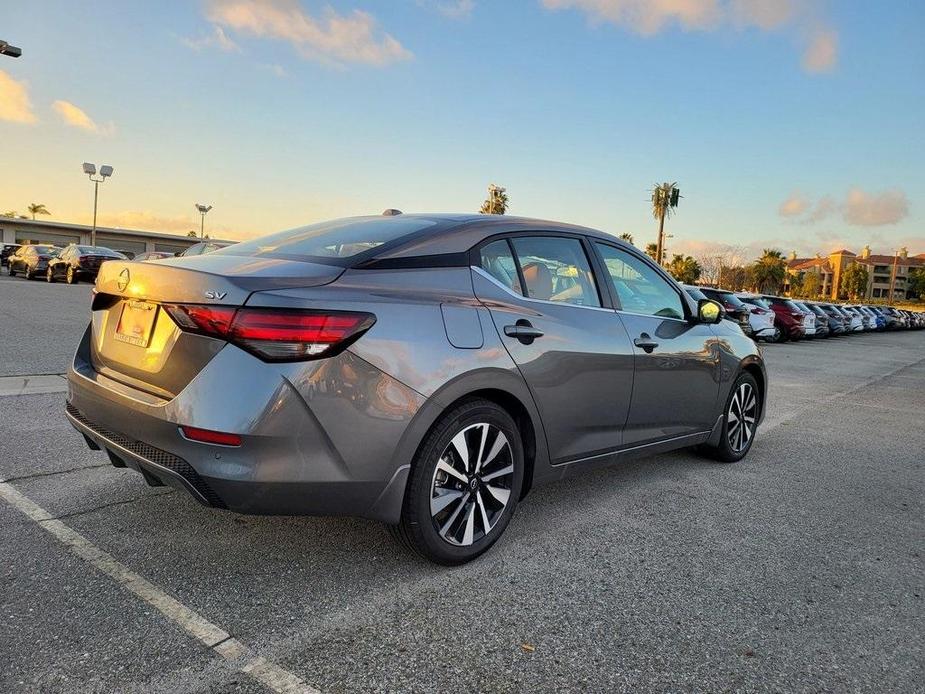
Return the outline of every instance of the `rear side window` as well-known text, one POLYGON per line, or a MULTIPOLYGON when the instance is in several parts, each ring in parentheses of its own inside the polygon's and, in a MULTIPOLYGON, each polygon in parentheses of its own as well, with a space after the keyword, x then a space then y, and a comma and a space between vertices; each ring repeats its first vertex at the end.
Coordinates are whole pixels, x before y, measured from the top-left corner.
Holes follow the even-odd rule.
POLYGON ((386 243, 435 225, 435 221, 417 218, 396 217, 357 217, 325 222, 280 232, 249 241, 242 242, 214 252, 219 254, 242 255, 252 257, 265 257, 296 260, 345 259, 375 248, 386 243))
POLYGON ((629 312, 662 317, 683 319, 685 315, 681 297, 671 284, 655 270, 642 260, 620 249, 604 244, 595 242, 604 262, 620 304, 619 309, 629 312))
POLYGON ((536 299, 584 306, 601 307, 600 300, 588 259, 580 240, 573 238, 544 236, 540 237, 516 237, 511 240, 524 281, 527 296, 536 299))
POLYGON ((493 277, 504 286, 516 293, 523 294, 513 254, 507 240, 501 240, 492 242, 483 247, 480 252, 481 268, 493 277))

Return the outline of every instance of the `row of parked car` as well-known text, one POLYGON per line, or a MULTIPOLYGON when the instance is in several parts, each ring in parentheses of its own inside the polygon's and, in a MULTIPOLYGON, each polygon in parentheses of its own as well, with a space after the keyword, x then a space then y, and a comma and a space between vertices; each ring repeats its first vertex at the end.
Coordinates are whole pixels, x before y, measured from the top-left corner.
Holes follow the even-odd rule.
POLYGON ((204 241, 196 244, 178 253, 157 251, 147 252, 136 255, 129 251, 119 251, 100 246, 72 244, 62 248, 47 244, 5 244, 0 251, 0 266, 6 266, 9 276, 21 276, 27 279, 44 278, 48 282, 64 281, 71 285, 83 280, 94 281, 102 263, 114 259, 131 259, 137 261, 154 261, 177 256, 201 255, 226 245, 211 241, 204 241))
POLYGON ((712 299, 724 307, 728 319, 737 322, 744 332, 757 341, 778 342, 793 341, 873 331, 925 328, 925 313, 884 306, 799 300, 779 296, 732 292, 713 288, 685 285, 685 289, 695 300, 712 299))

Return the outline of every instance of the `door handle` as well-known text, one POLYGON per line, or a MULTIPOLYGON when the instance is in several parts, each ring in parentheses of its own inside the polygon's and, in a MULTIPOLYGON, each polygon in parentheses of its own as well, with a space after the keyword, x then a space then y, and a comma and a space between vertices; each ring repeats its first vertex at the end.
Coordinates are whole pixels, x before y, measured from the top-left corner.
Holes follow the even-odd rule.
POLYGON ((531 344, 533 340, 544 335, 543 331, 531 325, 528 321, 522 320, 514 325, 508 325, 504 327, 504 331, 505 335, 515 338, 525 344, 531 344))
POLYGON ((651 337, 646 333, 642 333, 639 337, 634 340, 634 345, 642 349, 647 353, 651 353, 659 344, 651 339, 651 337))

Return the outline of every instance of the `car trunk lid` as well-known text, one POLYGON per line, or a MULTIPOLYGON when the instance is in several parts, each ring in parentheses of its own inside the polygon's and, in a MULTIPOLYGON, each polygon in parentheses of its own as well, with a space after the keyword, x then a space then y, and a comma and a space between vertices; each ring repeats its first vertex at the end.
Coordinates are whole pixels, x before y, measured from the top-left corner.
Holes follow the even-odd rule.
POLYGON ((97 278, 92 315, 91 360, 99 372, 129 385, 166 398, 172 397, 181 391, 227 343, 222 340, 181 330, 164 308, 164 304, 200 304, 214 306, 242 306, 253 291, 283 288, 319 286, 332 282, 344 271, 341 267, 317 263, 226 255, 207 255, 166 260, 153 263, 116 260, 103 263, 97 278))

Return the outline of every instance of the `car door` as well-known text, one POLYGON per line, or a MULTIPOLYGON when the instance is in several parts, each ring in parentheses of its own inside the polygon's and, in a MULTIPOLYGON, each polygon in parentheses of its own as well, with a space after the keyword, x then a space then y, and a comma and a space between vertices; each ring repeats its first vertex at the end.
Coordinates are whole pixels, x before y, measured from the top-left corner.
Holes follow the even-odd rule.
POLYGON ((651 262, 642 256, 606 242, 594 241, 593 246, 607 275, 615 309, 633 344, 634 360, 634 387, 624 434, 624 445, 632 446, 711 431, 720 413, 718 405, 721 365, 717 333, 712 326, 692 319, 690 309, 677 284, 651 262))
POLYGON ((627 334, 609 307, 608 293, 600 291, 588 257, 590 248, 581 236, 532 233, 491 240, 475 250, 473 260, 473 284, 476 296, 486 305, 504 345, 526 381, 542 418, 552 463, 562 463, 612 451, 622 445, 622 433, 632 393, 633 352, 627 334))

